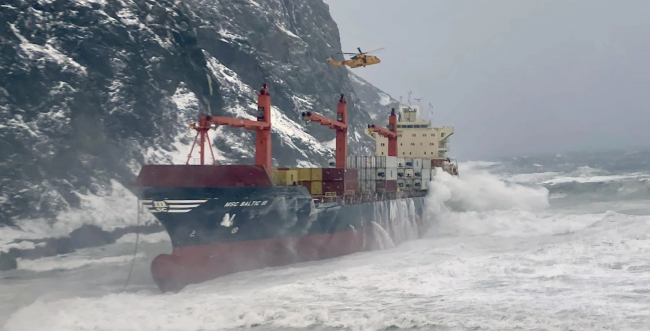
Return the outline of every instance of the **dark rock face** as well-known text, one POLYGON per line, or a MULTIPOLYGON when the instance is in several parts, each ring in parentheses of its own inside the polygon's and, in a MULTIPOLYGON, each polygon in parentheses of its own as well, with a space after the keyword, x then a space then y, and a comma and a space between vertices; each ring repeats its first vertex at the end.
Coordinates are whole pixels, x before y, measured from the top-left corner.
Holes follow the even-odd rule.
MULTIPOLYGON (((305 126, 300 120, 300 112, 311 111, 334 117, 339 94, 345 93, 348 101, 351 153, 368 153, 373 144, 364 137, 363 130, 381 106, 386 114, 390 108, 377 100, 386 100, 379 91, 351 80, 347 69, 332 67, 325 60, 340 49, 339 33, 326 5, 320 0, 184 0, 87 0, 5 0, 0 7, 0 247, 18 239, 67 235, 84 224, 95 225, 98 230, 89 242, 77 243, 74 247, 111 242, 102 234, 135 224, 135 198, 127 187, 144 163, 184 163, 194 136, 187 127, 200 113, 253 119, 257 89, 265 82, 269 84, 273 106, 273 157, 276 164, 282 166, 323 165, 334 152, 325 144, 335 138, 333 131, 316 125, 305 126)), ((212 135, 218 161, 224 163, 253 163, 254 133, 220 126, 212 135)), ((152 224, 152 218, 145 217, 142 224, 152 224)))

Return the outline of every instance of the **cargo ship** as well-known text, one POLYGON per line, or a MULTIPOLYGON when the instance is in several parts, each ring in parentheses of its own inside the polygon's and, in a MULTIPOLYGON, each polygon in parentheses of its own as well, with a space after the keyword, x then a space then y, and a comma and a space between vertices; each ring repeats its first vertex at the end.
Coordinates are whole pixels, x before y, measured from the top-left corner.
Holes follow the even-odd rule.
POLYGON ((141 202, 163 225, 170 237, 173 248, 171 254, 159 254, 151 263, 151 276, 163 292, 177 292, 187 286, 237 272, 332 258, 367 250, 379 249, 421 237, 430 226, 424 211, 424 198, 427 193, 427 185, 438 168, 453 174, 455 165, 447 158, 398 157, 398 138, 411 128, 400 128, 395 109, 391 111, 386 128, 368 124, 368 134, 385 139, 386 149, 369 156, 347 156, 347 103, 343 94, 338 101, 336 120, 309 112, 302 113, 302 119, 327 126, 336 132, 335 159, 326 168, 272 168, 271 147, 271 96, 265 83, 259 91, 256 120, 200 115, 198 123, 189 125, 197 133, 185 165, 143 165, 135 183, 141 202), (208 132, 221 124, 256 131, 254 165, 222 165, 216 164, 208 132), (199 164, 190 164, 191 156, 198 141, 199 164), (208 149, 212 159, 208 163, 208 149))

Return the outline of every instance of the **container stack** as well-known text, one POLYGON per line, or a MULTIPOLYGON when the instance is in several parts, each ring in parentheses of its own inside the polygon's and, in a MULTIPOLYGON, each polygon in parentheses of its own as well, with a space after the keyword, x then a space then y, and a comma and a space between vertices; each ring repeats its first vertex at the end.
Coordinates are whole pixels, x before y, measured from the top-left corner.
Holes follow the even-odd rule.
POLYGON ((370 194, 377 192, 395 192, 397 189, 397 166, 398 160, 396 157, 382 156, 348 156, 347 161, 348 166, 358 169, 359 177, 359 187, 361 193, 370 194))
POLYGON ((390 156, 375 156, 376 163, 375 174, 375 192, 385 193, 388 192, 397 192, 398 167, 398 158, 390 156))
POLYGON ((416 158, 404 158, 402 163, 402 159, 398 159, 398 168, 397 173, 398 177, 397 186, 402 190, 427 190, 429 181, 431 180, 431 162, 428 160, 416 158))
POLYGON ((353 195, 359 192, 359 169, 349 168, 342 169, 340 168, 327 168, 322 170, 322 190, 323 195, 334 195, 338 196, 347 195, 353 195))
POLYGON ((428 190, 429 184, 432 179, 434 169, 432 169, 432 162, 429 161, 431 160, 426 160, 423 164, 422 171, 422 190, 428 190))
POLYGON ((272 169, 272 175, 277 185, 284 186, 300 185, 307 188, 311 195, 322 195, 323 179, 323 169, 319 168, 279 168, 275 169, 272 169))

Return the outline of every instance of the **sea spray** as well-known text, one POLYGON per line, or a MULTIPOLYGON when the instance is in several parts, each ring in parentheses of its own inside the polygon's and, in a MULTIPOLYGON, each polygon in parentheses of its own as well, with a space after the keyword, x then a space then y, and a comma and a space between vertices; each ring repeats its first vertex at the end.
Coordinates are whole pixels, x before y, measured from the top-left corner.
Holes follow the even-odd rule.
POLYGON ((544 222, 538 225, 539 218, 544 216, 535 212, 544 211, 549 205, 548 190, 541 186, 527 186, 503 181, 496 176, 480 169, 470 168, 463 171, 460 177, 452 176, 442 171, 437 171, 434 179, 429 186, 429 192, 426 198, 426 214, 436 221, 430 235, 452 235, 456 236, 495 235, 509 236, 513 234, 531 231, 537 233, 544 222))

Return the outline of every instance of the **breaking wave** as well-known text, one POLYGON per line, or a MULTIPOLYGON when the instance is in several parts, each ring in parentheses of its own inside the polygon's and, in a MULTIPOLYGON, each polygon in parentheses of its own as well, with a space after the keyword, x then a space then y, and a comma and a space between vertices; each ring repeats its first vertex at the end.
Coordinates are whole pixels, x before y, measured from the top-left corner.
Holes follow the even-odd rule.
POLYGON ((437 173, 435 180, 430 183, 430 190, 427 200, 428 212, 436 217, 437 223, 430 235, 443 236, 494 236, 511 237, 518 236, 568 233, 582 229, 598 221, 601 216, 567 215, 548 210, 550 193, 549 189, 541 185, 523 184, 506 181, 493 174, 476 167, 467 167, 458 178, 443 172, 437 173))

